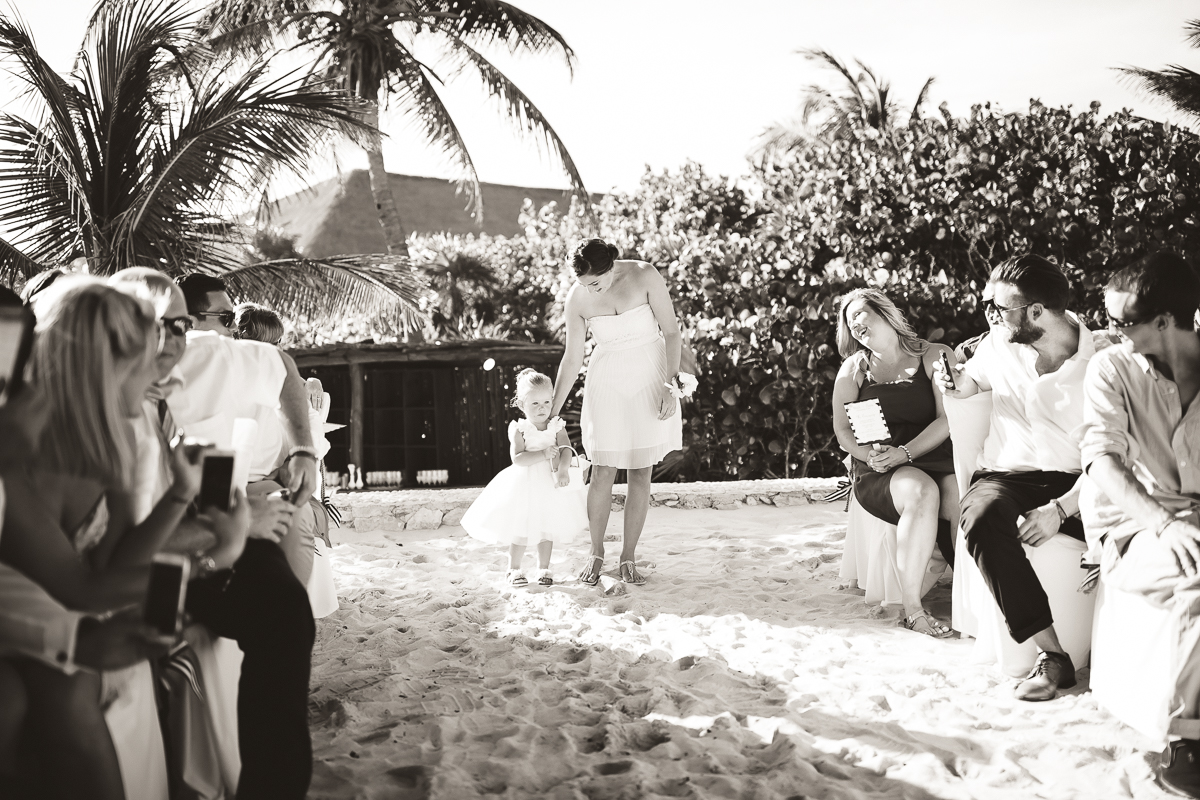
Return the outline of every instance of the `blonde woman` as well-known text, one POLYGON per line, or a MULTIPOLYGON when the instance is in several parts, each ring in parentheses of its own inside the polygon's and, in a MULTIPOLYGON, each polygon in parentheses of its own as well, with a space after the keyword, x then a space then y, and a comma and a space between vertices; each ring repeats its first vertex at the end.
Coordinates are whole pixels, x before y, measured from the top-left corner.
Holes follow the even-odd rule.
POLYGON ((934 365, 944 353, 952 365, 956 361, 950 348, 920 340, 894 303, 883 293, 870 288, 854 290, 841 299, 837 332, 838 350, 845 360, 835 382, 833 397, 834 429, 841 447, 852 455, 854 494, 861 506, 872 515, 897 527, 897 558, 905 615, 902 624, 908 629, 941 639, 951 635, 952 630, 932 616, 922 605, 928 566, 936 542, 949 563, 953 563, 952 532, 957 523, 958 493, 948 426, 940 393, 932 383, 934 365), (857 444, 844 404, 873 398, 879 399, 892 439, 875 447, 857 444))

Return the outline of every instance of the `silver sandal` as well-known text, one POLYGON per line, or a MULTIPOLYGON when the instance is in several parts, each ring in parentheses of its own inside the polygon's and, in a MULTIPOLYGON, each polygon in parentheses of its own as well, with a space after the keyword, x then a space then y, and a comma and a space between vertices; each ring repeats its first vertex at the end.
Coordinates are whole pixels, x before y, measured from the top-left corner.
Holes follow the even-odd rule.
POLYGON ((646 583, 646 578, 639 573, 636 568, 635 562, 631 560, 621 561, 619 567, 619 573, 623 582, 632 585, 642 585, 646 583))
POLYGON ((600 575, 600 568, 595 566, 595 562, 600 562, 601 566, 604 560, 603 556, 592 555, 587 567, 578 575, 580 581, 584 584, 590 586, 595 586, 599 583, 600 575))

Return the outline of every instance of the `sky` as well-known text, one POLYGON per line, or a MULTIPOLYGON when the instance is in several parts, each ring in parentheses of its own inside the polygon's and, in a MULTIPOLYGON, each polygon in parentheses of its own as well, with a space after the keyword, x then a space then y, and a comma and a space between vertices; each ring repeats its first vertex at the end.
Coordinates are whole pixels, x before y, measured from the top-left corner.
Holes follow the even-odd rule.
MULTIPOLYGON (((798 48, 820 47, 847 62, 858 59, 889 80, 900 103, 910 105, 926 78, 935 77, 929 111, 945 100, 954 113, 967 113, 972 104, 990 101, 1006 110, 1024 110, 1032 97, 1050 105, 1084 109, 1095 99, 1109 112, 1128 106, 1144 117, 1168 118, 1167 107, 1135 92, 1113 68, 1131 65, 1157 68, 1172 62, 1200 71, 1200 50, 1186 47, 1183 23, 1200 16, 1195 0, 654 0, 514 0, 517 6, 542 18, 563 35, 577 56, 573 77, 560 57, 512 57, 504 51, 488 52, 496 64, 536 103, 566 144, 590 191, 632 190, 646 169, 675 169, 692 159, 714 174, 734 176, 747 172, 746 156, 765 127, 797 114, 804 87, 814 83, 836 86, 833 76, 797 55, 798 48)), ((528 186, 567 186, 563 171, 535 142, 514 134, 476 82, 464 75, 441 92, 468 145, 481 180, 528 186)), ((32 27, 37 43, 54 67, 66 71, 81 37, 93 0, 8 0, 32 27)), ((410 129, 401 113, 385 114, 385 161, 390 172, 443 177, 454 175, 449 163, 410 129)), ((348 145, 338 147, 312 181, 367 165, 364 154, 348 145)), ((10 106, 11 87, 0 84, 0 107, 10 106)), ((278 187, 277 193, 301 187, 293 180, 278 187)))

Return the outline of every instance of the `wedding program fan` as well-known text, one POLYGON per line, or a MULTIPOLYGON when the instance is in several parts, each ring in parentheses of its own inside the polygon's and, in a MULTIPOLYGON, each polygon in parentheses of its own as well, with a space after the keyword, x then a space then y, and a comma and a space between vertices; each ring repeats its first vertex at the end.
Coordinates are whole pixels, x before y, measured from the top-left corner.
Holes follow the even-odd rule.
POLYGON ((891 435, 878 398, 872 398, 867 400, 845 403, 844 406, 857 443, 864 446, 890 441, 891 435))

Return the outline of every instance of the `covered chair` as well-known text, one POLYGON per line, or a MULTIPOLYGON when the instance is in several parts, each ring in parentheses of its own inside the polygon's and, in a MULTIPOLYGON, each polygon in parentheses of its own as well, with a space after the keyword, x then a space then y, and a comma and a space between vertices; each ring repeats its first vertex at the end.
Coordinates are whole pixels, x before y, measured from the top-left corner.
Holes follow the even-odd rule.
MULTIPOLYGON (((1002 672, 1014 677, 1027 675, 1036 660, 1037 650, 1032 641, 1017 644, 1010 636, 1002 614, 967 548, 964 534, 960 528, 956 542, 956 568, 954 574, 952 627, 976 640, 972 658, 981 663, 996 662, 1002 672)), ((1085 574, 1080 568, 1080 559, 1085 549, 1084 542, 1060 534, 1038 548, 1025 546, 1026 554, 1048 596, 1059 638, 1077 668, 1087 665, 1091 647, 1092 625, 1095 597, 1076 591, 1085 574)), ((992 402, 990 391, 962 400, 945 397, 945 407, 954 444, 955 466, 961 495, 966 495, 988 432, 992 402)))

